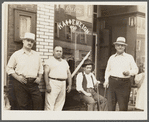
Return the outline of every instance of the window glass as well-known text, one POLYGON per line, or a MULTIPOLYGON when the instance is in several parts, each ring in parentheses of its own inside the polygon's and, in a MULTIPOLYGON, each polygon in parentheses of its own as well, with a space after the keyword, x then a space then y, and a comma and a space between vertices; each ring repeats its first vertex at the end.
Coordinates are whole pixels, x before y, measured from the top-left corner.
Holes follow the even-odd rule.
POLYGON ((55 35, 55 37, 54 46, 58 45, 63 47, 63 58, 64 58, 68 61, 71 71, 72 74, 73 72, 82 60, 91 49, 92 45, 92 38, 93 38, 92 34, 93 26, 92 28, 93 21, 92 23, 93 17, 93 5, 75 5, 65 4, 61 5, 57 4, 56 6, 55 4, 55 24, 55 34, 60 36, 57 39, 55 35))
POLYGON ((23 35, 27 32, 30 32, 31 30, 31 17, 24 16, 20 16, 20 36, 21 38, 25 36, 23 35))

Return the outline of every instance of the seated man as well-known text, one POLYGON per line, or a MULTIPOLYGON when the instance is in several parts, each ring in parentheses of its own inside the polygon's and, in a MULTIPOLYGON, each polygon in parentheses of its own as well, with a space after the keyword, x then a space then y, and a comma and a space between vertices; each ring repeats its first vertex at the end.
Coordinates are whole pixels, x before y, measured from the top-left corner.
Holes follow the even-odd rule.
POLYGON ((76 80, 76 89, 80 94, 81 99, 87 104, 87 110, 90 111, 94 111, 95 109, 96 100, 97 101, 99 101, 100 105, 98 104, 102 109, 103 110, 107 110, 107 100, 96 92, 95 89, 95 88, 100 82, 96 80, 96 79, 93 73, 91 73, 93 64, 91 61, 92 60, 86 59, 84 62, 83 66, 82 64, 83 70, 83 72, 81 72, 77 75, 76 80))

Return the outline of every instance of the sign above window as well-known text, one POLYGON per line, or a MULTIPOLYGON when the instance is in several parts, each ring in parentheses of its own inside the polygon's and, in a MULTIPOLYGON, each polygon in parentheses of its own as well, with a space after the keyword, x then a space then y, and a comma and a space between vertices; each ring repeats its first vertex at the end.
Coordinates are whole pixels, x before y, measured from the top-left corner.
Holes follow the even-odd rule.
POLYGON ((72 16, 75 16, 79 17, 80 16, 84 16, 84 6, 82 5, 65 5, 65 10, 66 14, 68 14, 72 16))
POLYGON ((77 27, 81 28, 86 34, 89 34, 89 30, 88 29, 81 21, 73 19, 68 19, 70 20, 66 20, 59 23, 56 25, 60 28, 58 29, 61 29, 66 26, 71 26, 71 28, 74 32, 77 28, 77 27))

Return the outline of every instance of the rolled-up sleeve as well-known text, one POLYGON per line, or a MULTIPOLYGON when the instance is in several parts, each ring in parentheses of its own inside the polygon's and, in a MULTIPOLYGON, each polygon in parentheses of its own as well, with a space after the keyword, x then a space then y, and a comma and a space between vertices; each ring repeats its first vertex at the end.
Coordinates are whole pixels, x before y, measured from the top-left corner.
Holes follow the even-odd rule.
POLYGON ((111 64, 111 58, 113 57, 110 57, 108 61, 107 66, 105 72, 105 82, 106 82, 110 81, 108 80, 110 75, 111 66, 110 62, 111 64))
POLYGON ((94 83, 95 85, 97 82, 97 80, 93 74, 92 75, 94 83))
POLYGON ((15 73, 16 62, 15 55, 14 53, 10 58, 6 67, 6 71, 8 74, 9 75, 15 73))
POLYGON ((133 76, 137 74, 138 74, 138 68, 136 63, 135 62, 134 58, 131 56, 130 59, 130 75, 133 76))
POLYGON ((78 91, 82 91, 84 89, 82 87, 83 77, 82 73, 79 73, 76 78, 76 90, 78 91))

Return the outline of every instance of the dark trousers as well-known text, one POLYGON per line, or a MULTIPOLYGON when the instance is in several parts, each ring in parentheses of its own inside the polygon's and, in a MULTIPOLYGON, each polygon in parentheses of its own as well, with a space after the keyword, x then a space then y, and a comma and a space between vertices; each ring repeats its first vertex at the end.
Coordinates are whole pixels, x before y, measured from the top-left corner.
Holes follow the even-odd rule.
POLYGON ((8 98, 10 102, 11 108, 11 110, 19 110, 18 102, 17 102, 14 89, 14 85, 13 82, 14 78, 11 77, 13 76, 10 76, 9 85, 8 98))
POLYGON ((121 111, 127 111, 128 109, 128 105, 130 94, 131 88, 131 84, 130 79, 127 78, 126 80, 122 79, 123 80, 119 79, 115 79, 111 77, 109 77, 109 85, 107 97, 108 99, 108 111, 115 111, 117 101, 118 103, 120 112, 121 111))
POLYGON ((39 90, 38 85, 37 83, 34 83, 34 80, 30 81, 32 80, 27 80, 27 84, 23 84, 18 81, 14 79, 14 88, 15 94, 19 107, 20 110, 42 110, 43 102, 41 94, 39 90), (29 107, 33 106, 32 107, 32 108, 29 107), (33 105, 30 105, 31 104, 33 105))

